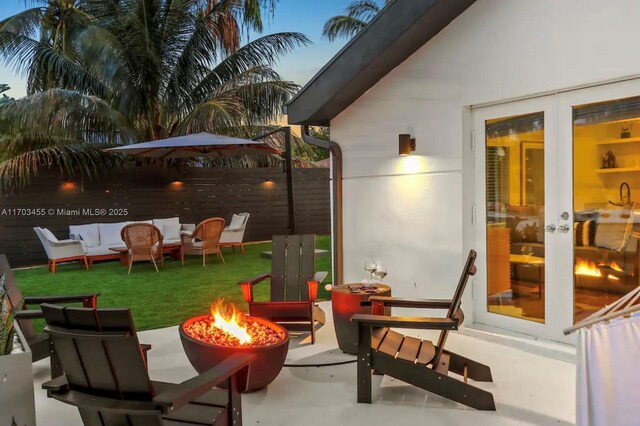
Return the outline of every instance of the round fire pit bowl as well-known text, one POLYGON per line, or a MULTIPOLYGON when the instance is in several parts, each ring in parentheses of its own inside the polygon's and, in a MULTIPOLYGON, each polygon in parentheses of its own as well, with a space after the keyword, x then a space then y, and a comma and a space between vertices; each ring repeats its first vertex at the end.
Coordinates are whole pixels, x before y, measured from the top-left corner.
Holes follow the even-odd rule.
POLYGON ((250 364, 247 381, 238 384, 241 392, 252 392, 263 388, 270 384, 278 375, 282 368, 288 352, 289 335, 286 329, 275 323, 259 317, 246 317, 247 322, 257 322, 272 329, 282 337, 280 342, 265 346, 253 345, 225 346, 203 342, 190 336, 185 330, 192 323, 208 319, 210 315, 206 314, 191 318, 182 323, 179 329, 180 338, 185 352, 190 362, 198 373, 203 373, 212 368, 231 355, 239 353, 247 353, 257 355, 256 360, 250 364))

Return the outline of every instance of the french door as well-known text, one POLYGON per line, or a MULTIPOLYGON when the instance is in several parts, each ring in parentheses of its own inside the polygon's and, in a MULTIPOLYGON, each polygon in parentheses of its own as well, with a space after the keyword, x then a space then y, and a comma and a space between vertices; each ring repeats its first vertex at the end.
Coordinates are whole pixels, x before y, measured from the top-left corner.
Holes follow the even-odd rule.
POLYGON ((476 109, 472 112, 475 140, 475 194, 476 222, 474 229, 481 273, 476 280, 476 322, 557 341, 571 341, 561 331, 640 285, 640 199, 635 203, 634 192, 640 195, 640 80, 625 81, 476 109))
POLYGON ((537 98, 474 110, 474 124, 476 159, 476 244, 481 272, 476 279, 476 322, 528 334, 549 338, 563 325, 558 309, 553 309, 561 297, 559 286, 552 284, 560 267, 558 245, 553 240, 561 235, 555 232, 552 224, 557 223, 558 201, 558 108, 556 95, 537 98))

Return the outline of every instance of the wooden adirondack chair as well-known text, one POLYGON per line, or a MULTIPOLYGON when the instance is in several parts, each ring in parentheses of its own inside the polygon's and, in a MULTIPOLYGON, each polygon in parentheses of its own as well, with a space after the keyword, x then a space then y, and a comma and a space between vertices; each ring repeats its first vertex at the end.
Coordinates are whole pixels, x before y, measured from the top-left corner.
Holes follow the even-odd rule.
POLYGON ((476 273, 475 261, 477 252, 471 250, 452 300, 409 300, 391 297, 370 297, 373 314, 356 314, 351 319, 359 323, 359 337, 357 375, 359 403, 371 403, 372 396, 371 381, 372 370, 378 374, 385 374, 447 398, 480 410, 495 410, 495 403, 491 393, 466 383, 468 378, 478 381, 492 382, 492 375, 489 367, 444 349, 449 331, 458 329, 464 318, 464 314, 460 308, 462 296, 469 277, 476 273), (383 316, 385 307, 425 308, 430 309, 447 309, 446 318, 401 317, 383 316), (389 328, 397 328, 441 330, 437 344, 398 333, 389 328), (463 380, 448 376, 449 371, 462 376, 463 380))
POLYGON ((280 324, 291 331, 309 331, 311 335, 311 344, 315 343, 315 323, 325 324, 325 313, 315 303, 317 296, 318 286, 327 275, 327 272, 315 272, 315 234, 301 235, 274 236, 272 244, 272 268, 271 273, 258 276, 240 283, 245 301, 249 304, 249 315, 263 317, 280 324), (255 302, 253 294, 253 286, 269 278, 271 279, 270 302, 255 302))
POLYGON ((95 308, 97 305, 97 299, 100 293, 92 293, 72 295, 46 296, 30 296, 24 297, 17 285, 16 279, 5 255, 0 255, 0 277, 4 276, 4 285, 8 292, 10 304, 15 308, 18 304, 22 303, 22 310, 17 313, 16 318, 31 350, 33 362, 49 357, 51 354, 51 373, 52 377, 56 377, 62 374, 60 366, 55 353, 52 354, 48 333, 45 332, 37 333, 33 325, 33 320, 43 318, 43 314, 39 307, 36 309, 27 309, 31 307, 45 303, 81 303, 85 307, 95 308))
POLYGON ((85 426, 108 426, 213 425, 242 426, 241 400, 237 385, 239 375, 247 374, 247 368, 256 356, 247 354, 240 354, 229 357, 212 369, 180 384, 150 381, 145 359, 128 309, 92 309, 43 304, 42 308, 47 322, 46 328, 58 353, 65 375, 42 385, 49 397, 77 407, 85 426), (222 382, 228 386, 227 390, 211 390, 222 382))

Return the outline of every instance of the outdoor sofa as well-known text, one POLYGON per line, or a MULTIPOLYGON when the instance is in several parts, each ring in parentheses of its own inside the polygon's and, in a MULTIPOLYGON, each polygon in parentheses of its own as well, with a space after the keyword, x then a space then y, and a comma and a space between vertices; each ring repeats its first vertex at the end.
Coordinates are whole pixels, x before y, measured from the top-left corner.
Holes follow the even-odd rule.
POLYGON ((192 232, 195 228, 195 224, 181 224, 178 217, 153 219, 138 221, 129 221, 113 223, 94 223, 69 226, 69 235, 72 240, 81 241, 89 262, 119 258, 120 254, 109 249, 115 247, 124 247, 125 244, 121 237, 122 228, 129 224, 136 223, 147 223, 155 225, 163 234, 163 244, 181 243, 180 236, 182 231, 192 232))

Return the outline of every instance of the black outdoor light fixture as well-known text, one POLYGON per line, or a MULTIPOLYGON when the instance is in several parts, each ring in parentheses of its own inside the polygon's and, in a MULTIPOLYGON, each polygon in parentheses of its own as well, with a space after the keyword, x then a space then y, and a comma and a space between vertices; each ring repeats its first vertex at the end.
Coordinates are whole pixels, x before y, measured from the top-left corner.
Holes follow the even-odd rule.
POLYGON ((399 155, 403 156, 404 155, 409 155, 416 150, 416 142, 415 138, 412 138, 410 134, 399 134, 399 155))

